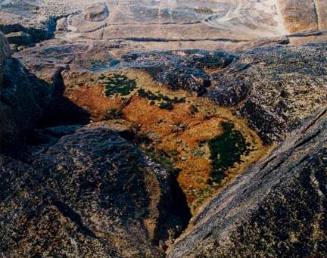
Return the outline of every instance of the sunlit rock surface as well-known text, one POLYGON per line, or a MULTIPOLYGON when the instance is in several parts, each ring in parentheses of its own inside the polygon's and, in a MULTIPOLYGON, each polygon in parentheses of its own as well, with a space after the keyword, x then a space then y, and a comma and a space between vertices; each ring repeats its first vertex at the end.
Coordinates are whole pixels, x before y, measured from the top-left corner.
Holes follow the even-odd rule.
POLYGON ((324 34, 326 29, 326 0, 284 1, 262 0, 257 1, 241 0, 196 1, 180 0, 159 1, 153 0, 134 1, 130 0, 121 1, 117 0, 68 1, 64 0, 14 1, 2 0, 0 4, 0 29, 7 33, 22 31, 30 35, 31 43, 54 37, 70 41, 74 39, 85 40, 89 39, 116 42, 120 42, 120 47, 127 49, 152 49, 201 48, 212 49, 221 47, 233 49, 248 45, 252 41, 256 42, 269 39, 277 41, 282 37, 289 35, 300 36, 304 33, 317 33, 324 34))

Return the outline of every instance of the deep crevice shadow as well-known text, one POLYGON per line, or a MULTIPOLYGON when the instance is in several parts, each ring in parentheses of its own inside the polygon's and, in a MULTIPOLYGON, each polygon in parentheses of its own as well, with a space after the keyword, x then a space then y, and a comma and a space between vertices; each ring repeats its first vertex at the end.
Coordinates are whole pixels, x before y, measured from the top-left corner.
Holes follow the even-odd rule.
POLYGON ((64 96, 65 86, 63 78, 61 73, 65 69, 61 67, 55 73, 52 78, 53 84, 53 89, 52 98, 41 119, 39 125, 40 128, 65 125, 81 124, 82 125, 86 124, 90 122, 90 113, 84 109, 78 106, 69 99, 64 96))

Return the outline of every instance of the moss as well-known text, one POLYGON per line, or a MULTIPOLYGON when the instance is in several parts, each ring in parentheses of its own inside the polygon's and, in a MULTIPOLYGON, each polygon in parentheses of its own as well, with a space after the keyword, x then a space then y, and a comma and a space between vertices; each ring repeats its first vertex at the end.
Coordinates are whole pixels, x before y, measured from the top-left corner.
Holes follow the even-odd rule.
POLYGON ((127 77, 123 75, 116 74, 109 77, 100 77, 104 86, 104 92, 107 97, 115 95, 128 96, 136 87, 136 82, 133 80, 128 79, 127 77))
POLYGON ((183 103, 185 102, 185 98, 176 98, 178 97, 170 98, 168 97, 159 92, 155 93, 143 89, 139 89, 138 91, 138 95, 143 98, 145 98, 151 101, 151 105, 155 104, 156 101, 158 103, 160 108, 170 110, 172 110, 175 103, 183 103))
POLYGON ((222 180, 225 176, 226 171, 236 163, 241 161, 241 156, 244 154, 248 154, 249 150, 249 146, 243 136, 239 131, 235 130, 234 125, 230 123, 223 123, 222 126, 224 130, 223 134, 213 139, 208 142, 209 148, 210 150, 213 169, 211 177, 213 182, 218 183, 222 180))
POLYGON ((163 109, 172 110, 173 108, 173 104, 170 102, 168 102, 164 101, 166 102, 162 102, 159 104, 159 108, 163 109))

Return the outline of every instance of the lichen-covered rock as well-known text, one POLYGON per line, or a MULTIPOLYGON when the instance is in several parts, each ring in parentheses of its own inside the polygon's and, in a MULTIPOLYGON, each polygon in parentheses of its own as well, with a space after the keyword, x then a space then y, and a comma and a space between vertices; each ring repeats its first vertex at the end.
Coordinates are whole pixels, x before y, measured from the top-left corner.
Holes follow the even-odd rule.
POLYGON ((161 257, 164 253, 165 243, 178 235, 184 227, 189 215, 187 206, 173 177, 134 146, 110 130, 103 127, 78 129, 74 134, 70 132, 73 128, 65 131, 71 134, 65 136, 43 149, 33 151, 30 158, 21 161, 8 157, 2 157, 2 164, 0 168, 0 175, 3 179, 0 184, 0 251, 3 255, 11 257, 30 257, 34 256, 51 257, 161 257))
POLYGON ((327 253, 327 216, 327 180, 327 112, 326 108, 311 119, 299 130, 287 138, 285 142, 268 157, 239 177, 235 182, 210 202, 199 215, 194 218, 185 234, 174 244, 169 253, 168 257, 325 257, 327 253))
POLYGON ((285 134, 295 128, 304 119, 327 103, 327 90, 326 86, 327 80, 327 55, 326 57, 327 44, 321 43, 298 47, 284 46, 276 46, 256 48, 240 53, 239 58, 224 69, 218 71, 211 74, 212 85, 208 90, 208 96, 220 105, 235 107, 239 110, 241 115, 249 120, 251 126, 257 130, 262 138, 267 142, 282 140, 285 134))
POLYGON ((177 51, 134 53, 123 56, 120 67, 130 67, 144 69, 150 72, 156 80, 174 89, 180 88, 196 92, 197 94, 207 96, 219 105, 235 108, 244 117, 249 120, 252 127, 256 129, 266 143, 282 140, 286 133, 297 127, 301 121, 309 116, 327 102, 327 72, 326 68, 327 62, 327 44, 322 43, 296 47, 278 45, 256 48, 233 54, 220 51, 203 51, 199 50, 187 51, 177 51))
POLYGON ((179 88, 196 92, 198 95, 202 95, 211 84, 209 75, 205 72, 205 68, 219 67, 223 68, 227 66, 236 58, 234 55, 221 51, 189 50, 185 51, 171 51, 161 52, 131 53, 123 56, 122 58, 123 62, 119 66, 137 68, 146 70, 151 73, 156 80, 169 87, 175 90, 179 88))

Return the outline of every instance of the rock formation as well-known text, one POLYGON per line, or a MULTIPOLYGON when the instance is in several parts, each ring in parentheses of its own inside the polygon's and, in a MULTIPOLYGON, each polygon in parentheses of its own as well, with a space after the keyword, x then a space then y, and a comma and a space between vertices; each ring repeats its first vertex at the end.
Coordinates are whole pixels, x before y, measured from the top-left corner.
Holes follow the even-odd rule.
POLYGON ((327 125, 327 111, 324 109, 308 120, 302 128, 287 138, 283 144, 279 147, 268 157, 242 175, 227 189, 212 200, 199 215, 193 218, 186 233, 176 242, 170 251, 168 257, 279 257, 283 256, 304 257, 326 257, 326 206, 326 183, 327 125))
POLYGON ((327 0, 308 0, 298 1, 288 0, 284 1, 280 0, 276 2, 278 2, 278 6, 283 17, 285 26, 290 33, 305 33, 309 32, 325 31, 327 28, 327 0))
MULTIPOLYGON (((22 161, 14 157, 6 156, 1 157, 2 162, 0 172, 3 179, 0 184, 0 231, 1 235, 0 248, 2 254, 9 257, 58 256, 87 257, 162 257, 163 251, 157 247, 167 245, 184 227, 189 218, 188 207, 184 205, 180 190, 168 172, 150 159, 134 146, 113 132, 103 127, 79 129, 74 133, 56 140, 60 128, 48 130, 48 142, 44 142, 41 149, 34 149, 32 156, 22 161)), ((61 129, 61 135, 66 133, 61 129)))
POLYGON ((178 1, 54 0, 0 0, 0 112, 0 256, 11 257, 325 257, 327 242, 326 216, 327 98, 327 0, 257 0, 178 1))
POLYGON ((33 128, 36 126, 50 100, 51 94, 51 88, 46 82, 42 81, 26 70, 19 61, 13 58, 7 58, 4 63, 4 78, 0 92, 0 137, 1 144, 14 141, 20 134, 33 128))

